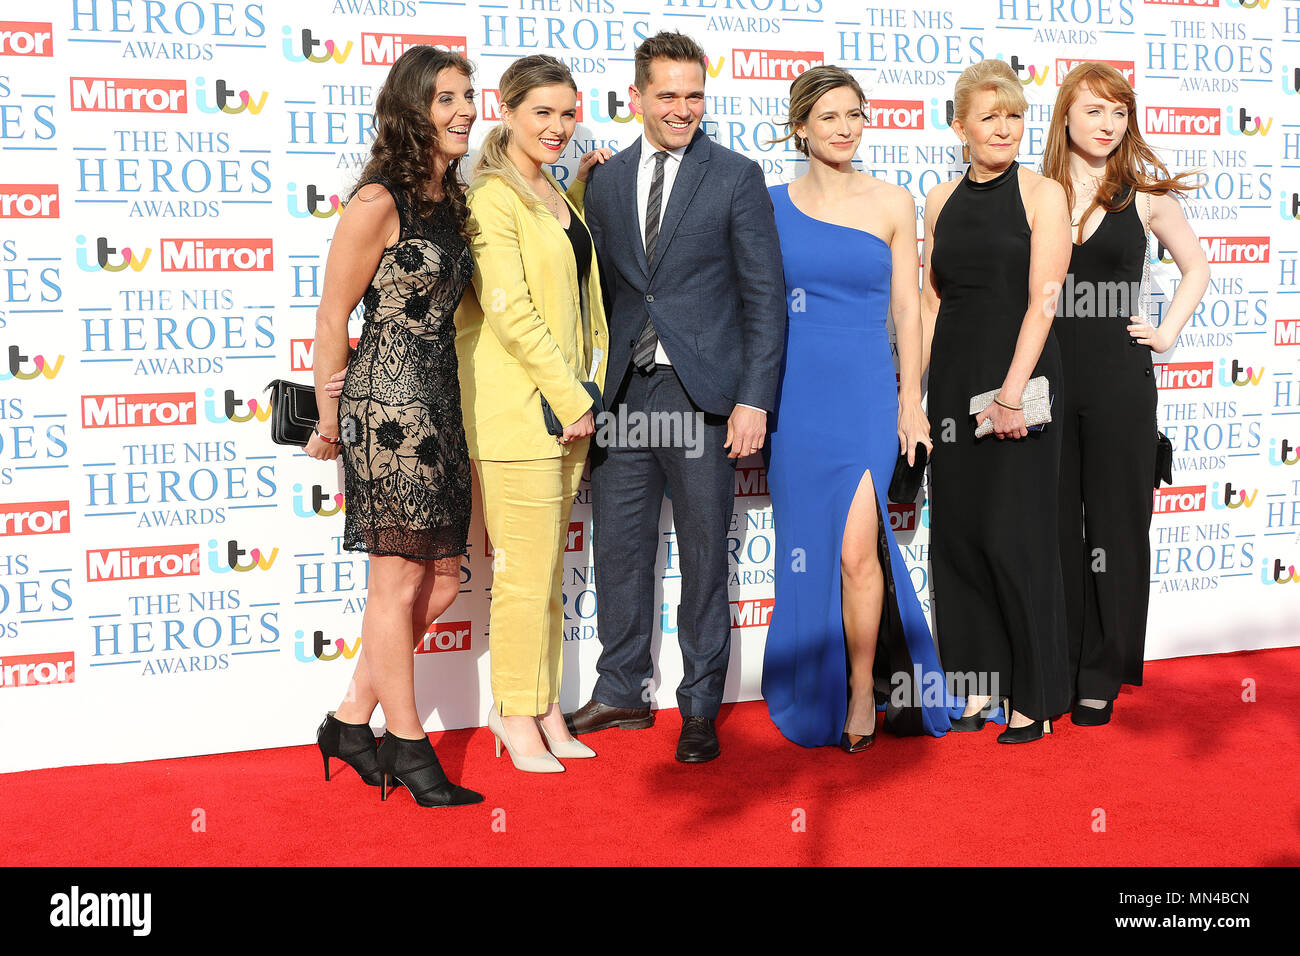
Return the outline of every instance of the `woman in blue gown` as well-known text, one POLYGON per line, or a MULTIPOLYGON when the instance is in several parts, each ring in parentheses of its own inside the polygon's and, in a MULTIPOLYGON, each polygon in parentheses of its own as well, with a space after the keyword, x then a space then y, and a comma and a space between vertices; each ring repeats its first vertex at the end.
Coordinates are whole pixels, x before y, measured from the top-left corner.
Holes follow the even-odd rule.
POLYGON ((874 743, 878 695, 888 695, 884 726, 894 733, 943 735, 950 726, 942 673, 930 632, 889 524, 886 495, 899 450, 930 445, 928 421, 921 405, 919 293, 915 203, 907 191, 853 170, 852 163, 865 123, 864 95, 851 73, 828 65, 807 70, 791 86, 790 126, 797 148, 808 157, 809 173, 792 183, 771 188, 783 256, 788 308, 787 344, 776 412, 766 454, 776 536, 775 601, 766 643, 762 688, 772 719, 787 738, 803 746, 839 745, 848 752, 864 751, 874 743), (898 393, 885 320, 892 304, 899 343, 902 391, 898 393))

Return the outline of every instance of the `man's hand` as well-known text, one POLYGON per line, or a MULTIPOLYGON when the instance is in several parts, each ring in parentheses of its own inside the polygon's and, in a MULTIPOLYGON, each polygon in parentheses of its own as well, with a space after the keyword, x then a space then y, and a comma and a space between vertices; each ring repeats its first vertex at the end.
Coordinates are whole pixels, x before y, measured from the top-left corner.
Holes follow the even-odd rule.
POLYGON ((767 412, 738 404, 728 418, 727 438, 723 448, 729 449, 728 458, 743 458, 761 449, 765 441, 767 412))

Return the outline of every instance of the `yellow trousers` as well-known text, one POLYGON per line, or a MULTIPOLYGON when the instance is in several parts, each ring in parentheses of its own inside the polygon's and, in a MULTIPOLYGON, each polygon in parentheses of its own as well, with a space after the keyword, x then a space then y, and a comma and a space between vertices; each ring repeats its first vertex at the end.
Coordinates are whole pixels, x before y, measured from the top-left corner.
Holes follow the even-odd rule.
POLYGON ((520 461, 475 460, 486 527, 494 553, 489 630, 491 685, 495 705, 503 716, 542 714, 559 699, 564 619, 561 586, 569 519, 585 463, 590 438, 571 444, 562 457, 520 461))

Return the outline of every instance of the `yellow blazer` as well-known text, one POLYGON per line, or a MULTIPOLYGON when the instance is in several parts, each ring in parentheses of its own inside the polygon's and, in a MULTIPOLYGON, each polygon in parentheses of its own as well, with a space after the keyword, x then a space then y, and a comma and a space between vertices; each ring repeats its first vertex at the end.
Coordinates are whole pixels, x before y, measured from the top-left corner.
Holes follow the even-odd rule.
MULTIPOLYGON (((577 272, 569 239, 553 215, 529 206, 498 176, 481 177, 468 191, 467 202, 479 231, 470 244, 474 262, 472 289, 467 289, 455 316, 457 352, 465 430, 471 459, 511 461, 560 457, 564 450, 545 429, 540 403, 543 394, 561 423, 573 423, 591 406, 591 398, 580 382, 591 379, 603 388, 608 332, 594 245, 584 297, 580 297, 577 272)), ((581 218, 581 194, 566 198, 573 215, 581 218)))

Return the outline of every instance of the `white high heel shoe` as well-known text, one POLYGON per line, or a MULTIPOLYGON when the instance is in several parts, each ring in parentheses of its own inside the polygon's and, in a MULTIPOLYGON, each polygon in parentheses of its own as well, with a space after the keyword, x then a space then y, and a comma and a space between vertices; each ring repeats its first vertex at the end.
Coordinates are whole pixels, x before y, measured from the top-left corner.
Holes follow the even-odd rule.
POLYGON ((545 725, 539 719, 538 724, 552 754, 557 757, 574 758, 590 758, 596 756, 596 752, 576 739, 572 739, 565 741, 559 741, 552 737, 546 729, 545 725))
POLYGON ((496 738, 496 757, 500 757, 503 742, 515 768, 525 772, 544 773, 564 772, 565 767, 549 752, 534 756, 525 756, 516 754, 512 746, 502 720, 494 705, 488 716, 487 725, 496 738))

